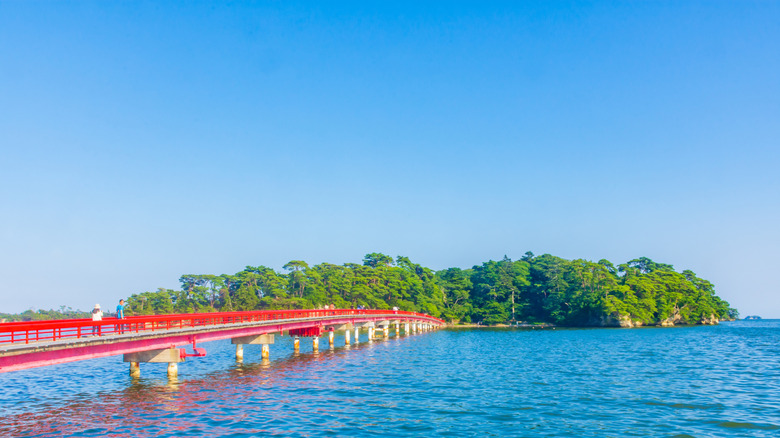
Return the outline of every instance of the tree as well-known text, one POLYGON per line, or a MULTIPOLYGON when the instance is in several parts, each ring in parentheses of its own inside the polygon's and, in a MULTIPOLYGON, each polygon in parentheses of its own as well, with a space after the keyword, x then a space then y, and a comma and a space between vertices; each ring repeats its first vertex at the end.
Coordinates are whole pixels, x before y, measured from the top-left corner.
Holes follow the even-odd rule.
POLYGON ((296 292, 298 296, 302 298, 306 283, 305 275, 302 271, 309 267, 306 262, 298 260, 292 260, 283 266, 283 269, 290 271, 289 278, 290 278, 289 285, 290 289, 296 292))
POLYGON ((388 267, 393 264, 393 258, 387 255, 380 253, 371 253, 365 255, 363 259, 363 265, 368 266, 375 268, 380 266, 384 266, 388 267))

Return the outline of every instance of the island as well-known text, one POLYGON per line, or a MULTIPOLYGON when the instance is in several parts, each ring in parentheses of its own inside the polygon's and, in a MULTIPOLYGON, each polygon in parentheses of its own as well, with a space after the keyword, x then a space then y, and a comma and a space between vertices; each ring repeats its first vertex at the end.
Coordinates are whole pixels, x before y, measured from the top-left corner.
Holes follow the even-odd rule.
POLYGON ((234 274, 187 274, 180 277, 181 288, 177 290, 163 288, 134 294, 127 299, 127 313, 136 315, 269 309, 304 309, 333 305, 337 308, 376 308, 423 312, 444 319, 452 324, 509 325, 540 324, 575 327, 627 327, 711 324, 738 318, 738 311, 715 294, 714 285, 688 269, 678 273, 672 266, 643 257, 616 265, 604 259, 595 262, 583 259, 568 260, 548 254, 537 256, 528 251, 520 260, 503 259, 486 261, 467 270, 455 267, 436 271, 413 262, 407 257, 372 253, 365 255, 361 264, 354 263, 309 265, 303 260, 293 260, 283 266, 283 273, 265 266, 248 266, 234 274))
MULTIPOLYGON (((181 289, 158 288, 154 291, 136 293, 127 298, 126 313, 130 315, 317 308, 321 307, 392 309, 421 312, 443 319, 449 323, 479 326, 550 327, 629 327, 710 324, 739 318, 739 312, 715 294, 714 285, 688 269, 678 272, 671 266, 641 257, 616 266, 604 258, 596 262, 583 259, 568 260, 548 254, 537 256, 528 251, 519 261, 504 256, 501 260, 484 262, 469 269, 449 268, 436 271, 418 264, 403 256, 393 257, 380 253, 366 254, 361 264, 347 263, 339 265, 324 263, 312 266, 301 260, 293 260, 283 266, 284 273, 265 266, 248 266, 234 274, 189 274, 180 276, 181 289)), ((61 306, 59 310, 30 310, 18 315, 0 313, 0 318, 11 321, 89 317, 88 313, 61 306)), ((757 315, 744 319, 761 319, 757 315)))

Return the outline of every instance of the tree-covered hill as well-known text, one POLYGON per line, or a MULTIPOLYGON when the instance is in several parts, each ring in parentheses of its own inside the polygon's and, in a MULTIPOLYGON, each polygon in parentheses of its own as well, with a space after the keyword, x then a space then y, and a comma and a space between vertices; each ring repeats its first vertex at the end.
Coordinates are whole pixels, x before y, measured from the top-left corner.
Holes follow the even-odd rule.
POLYGON ((567 260, 547 254, 536 256, 529 252, 520 260, 513 261, 506 257, 499 261, 488 261, 469 269, 451 268, 436 272, 401 256, 395 258, 379 253, 366 254, 362 264, 347 263, 339 266, 327 263, 310 266, 305 261, 294 260, 284 265, 285 273, 263 266, 249 266, 235 274, 189 274, 181 276, 181 290, 162 289, 132 295, 128 300, 129 314, 149 314, 301 308, 314 308, 332 304, 339 308, 353 308, 361 305, 370 308, 390 308, 396 306, 403 310, 423 312, 452 321, 492 324, 520 322, 545 322, 568 326, 628 326, 714 323, 718 320, 736 318, 739 314, 715 294, 713 285, 688 270, 678 273, 670 266, 643 257, 616 266, 608 261, 567 260))

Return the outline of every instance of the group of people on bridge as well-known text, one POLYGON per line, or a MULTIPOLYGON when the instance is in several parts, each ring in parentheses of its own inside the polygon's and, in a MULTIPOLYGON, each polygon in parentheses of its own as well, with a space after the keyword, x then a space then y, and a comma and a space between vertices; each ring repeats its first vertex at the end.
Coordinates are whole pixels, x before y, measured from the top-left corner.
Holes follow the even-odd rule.
MULTIPOLYGON (((94 305, 94 307, 91 313, 92 320, 93 322, 102 321, 103 316, 103 312, 99 303, 94 305)), ((125 319, 124 308, 124 300, 120 299, 118 304, 116 308, 116 315, 117 319, 125 319)), ((93 325, 92 330, 92 336, 101 336, 100 330, 101 326, 97 325, 93 325)), ((122 330, 122 325, 120 324, 116 327, 120 333, 122 330)))

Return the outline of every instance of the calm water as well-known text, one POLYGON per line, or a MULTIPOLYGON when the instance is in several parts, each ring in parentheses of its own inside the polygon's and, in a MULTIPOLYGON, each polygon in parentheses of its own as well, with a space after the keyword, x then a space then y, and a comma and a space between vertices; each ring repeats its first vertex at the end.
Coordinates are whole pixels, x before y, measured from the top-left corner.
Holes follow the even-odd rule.
POLYGON ((780 320, 726 323, 713 327, 573 330, 453 329, 367 344, 363 333, 360 345, 343 348, 343 336, 331 352, 324 338, 319 354, 312 354, 309 339, 302 339, 300 356, 293 356, 290 337, 279 338, 271 348, 271 362, 261 363, 259 346, 246 346, 244 364, 235 364, 233 346, 226 341, 201 344, 209 351, 206 358, 192 358, 180 365, 178 382, 168 382, 165 364, 142 364, 142 378, 132 381, 120 356, 0 375, 0 436, 123 436, 154 437, 211 435, 236 437, 273 435, 287 436, 570 436, 575 437, 670 436, 780 436, 780 320))

